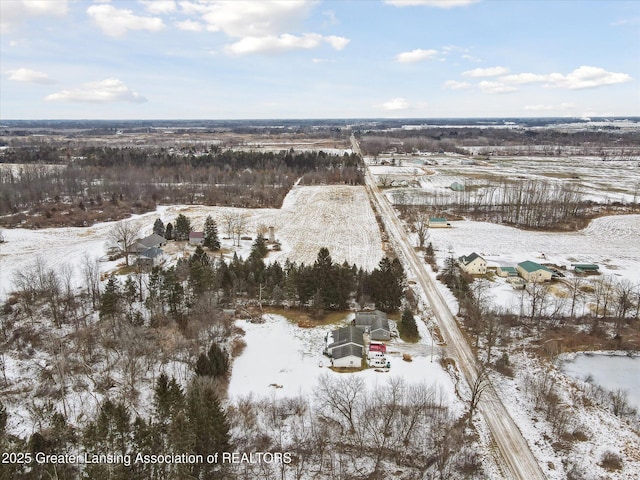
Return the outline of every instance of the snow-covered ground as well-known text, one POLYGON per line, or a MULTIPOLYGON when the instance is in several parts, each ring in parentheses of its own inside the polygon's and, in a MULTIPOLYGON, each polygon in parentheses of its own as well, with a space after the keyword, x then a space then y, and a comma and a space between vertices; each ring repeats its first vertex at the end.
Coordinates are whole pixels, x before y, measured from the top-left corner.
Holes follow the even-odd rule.
POLYGON ((408 384, 423 384, 436 386, 446 403, 455 412, 462 413, 463 406, 456 396, 452 379, 439 363, 439 349, 431 356, 431 339, 423 322, 418 322, 421 338, 419 346, 396 340, 389 343, 386 356, 392 366, 388 371, 382 372, 372 368, 352 373, 337 373, 330 369, 330 359, 322 354, 325 334, 341 325, 320 326, 312 328, 301 328, 280 315, 266 314, 264 324, 255 324, 243 321, 236 322, 246 333, 244 337, 247 346, 241 355, 234 360, 228 391, 231 400, 248 395, 256 397, 287 397, 302 396, 310 399, 320 375, 342 376, 351 375, 362 377, 370 391, 394 377, 403 378, 408 384), (411 352, 412 362, 407 362, 402 359, 402 352, 411 352))
MULTIPOLYGON (((139 227, 141 237, 150 234, 156 218, 161 218, 165 224, 174 221, 180 212, 191 219, 194 230, 201 230, 208 214, 216 220, 220 237, 225 237, 224 216, 229 212, 246 216, 247 236, 255 237, 258 226, 274 226, 276 239, 282 243, 282 251, 270 253, 267 261, 283 261, 288 258, 299 263, 314 263, 320 248, 327 247, 335 262, 346 262, 370 270, 376 267, 383 255, 381 236, 365 190, 361 187, 334 185, 330 186, 295 186, 286 197, 281 209, 243 209, 227 207, 193 206, 160 206, 156 211, 133 217, 126 221, 135 223, 139 227)), ((6 242, 0 245, 0 302, 12 291, 15 273, 32 265, 39 256, 46 266, 60 271, 64 265, 73 269, 76 286, 81 284, 81 267, 85 254, 92 258, 99 258, 105 255, 109 233, 113 228, 115 222, 104 222, 85 228, 59 228, 35 230, 17 229, 4 229, 3 233, 6 242)), ((241 247, 233 247, 231 240, 223 240, 223 245, 245 257, 249 254, 252 241, 243 241, 241 247)), ((118 262, 106 262, 101 264, 102 271, 107 272, 116 268, 118 262)), ((185 246, 185 252, 189 252, 194 247, 185 246)))

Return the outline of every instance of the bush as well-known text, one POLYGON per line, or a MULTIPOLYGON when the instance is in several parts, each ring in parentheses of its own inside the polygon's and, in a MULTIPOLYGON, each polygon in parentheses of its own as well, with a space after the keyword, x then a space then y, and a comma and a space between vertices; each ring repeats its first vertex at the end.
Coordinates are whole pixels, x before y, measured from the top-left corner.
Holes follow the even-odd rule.
POLYGON ((607 451, 603 453, 601 459, 600 466, 605 469, 611 471, 617 471, 622 469, 623 465, 623 461, 621 456, 611 451, 607 451))

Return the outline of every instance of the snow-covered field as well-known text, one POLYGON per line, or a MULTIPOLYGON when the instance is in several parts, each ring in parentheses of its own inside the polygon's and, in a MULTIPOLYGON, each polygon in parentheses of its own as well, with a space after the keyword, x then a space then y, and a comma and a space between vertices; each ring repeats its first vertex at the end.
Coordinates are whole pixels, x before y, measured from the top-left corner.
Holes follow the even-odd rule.
MULTIPOLYGON (((365 190, 361 187, 336 185, 332 186, 304 186, 294 187, 285 198, 281 209, 241 209, 226 207, 192 206, 161 206, 154 212, 135 216, 126 221, 135 223, 140 229, 141 237, 150 234, 156 218, 161 218, 165 223, 174 221, 178 214, 182 213, 191 219, 194 230, 202 230, 206 216, 211 215, 217 222, 220 237, 224 236, 224 214, 231 212, 246 216, 247 235, 255 237, 258 225, 274 226, 276 238, 282 243, 282 251, 269 254, 268 261, 289 259, 298 262, 313 263, 321 247, 328 247, 334 261, 339 262, 345 261, 370 270, 376 267, 383 255, 380 233, 365 190)), ((113 229, 114 222, 105 222, 86 228, 61 228, 36 230, 16 229, 7 229, 3 231, 6 242, 0 245, 0 301, 12 291, 15 273, 32 265, 39 256, 46 265, 59 271, 64 266, 72 267, 78 286, 82 280, 80 272, 85 254, 92 258, 100 258, 105 254, 109 232, 113 229)), ((240 247, 233 247, 228 239, 222 243, 244 257, 248 255, 252 241, 243 241, 240 247)), ((101 264, 102 271, 114 270, 118 262, 106 262, 101 264)))

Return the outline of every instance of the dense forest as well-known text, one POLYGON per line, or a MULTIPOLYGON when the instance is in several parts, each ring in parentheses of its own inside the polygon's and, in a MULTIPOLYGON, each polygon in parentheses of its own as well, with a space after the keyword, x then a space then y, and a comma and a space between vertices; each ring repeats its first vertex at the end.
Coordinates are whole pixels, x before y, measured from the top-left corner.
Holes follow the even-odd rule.
POLYGON ((245 207, 278 207, 294 183, 309 184, 361 184, 363 177, 359 156, 353 154, 331 155, 321 151, 308 152, 282 151, 278 153, 224 150, 216 146, 198 150, 191 146, 180 150, 100 147, 84 147, 72 154, 45 146, 10 149, 2 158, 5 163, 20 164, 17 168, 0 169, 0 215, 11 215, 2 219, 3 225, 12 226, 25 222, 31 227, 69 225, 80 226, 92 223, 97 219, 120 218, 127 214, 149 211, 157 204, 200 204, 245 207))

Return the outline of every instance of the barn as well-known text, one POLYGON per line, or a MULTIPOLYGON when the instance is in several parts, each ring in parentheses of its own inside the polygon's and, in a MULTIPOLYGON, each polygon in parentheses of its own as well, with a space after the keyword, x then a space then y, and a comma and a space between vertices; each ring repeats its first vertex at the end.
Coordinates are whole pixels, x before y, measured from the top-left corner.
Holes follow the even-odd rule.
POLYGON ((553 273, 553 271, 544 266, 532 261, 526 261, 518 264, 516 268, 519 274, 525 281, 537 283, 543 282, 551 280, 553 273))

